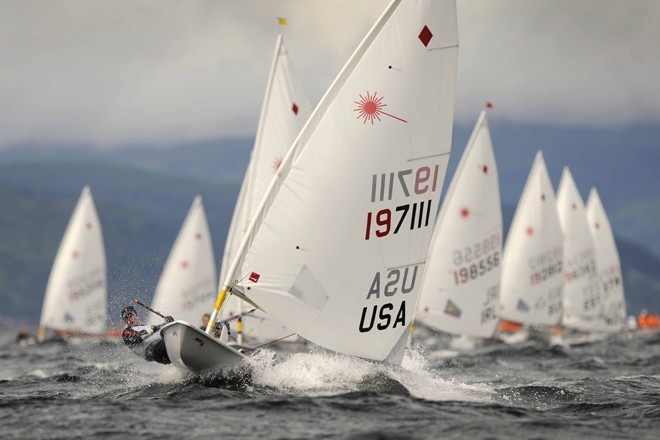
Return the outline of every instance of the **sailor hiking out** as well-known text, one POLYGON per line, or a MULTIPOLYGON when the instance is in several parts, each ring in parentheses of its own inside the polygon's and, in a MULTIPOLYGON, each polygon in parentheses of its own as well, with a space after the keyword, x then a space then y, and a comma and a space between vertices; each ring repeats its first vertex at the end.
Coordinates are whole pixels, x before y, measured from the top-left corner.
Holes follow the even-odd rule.
POLYGON ((173 317, 169 316, 164 317, 165 323, 158 325, 141 325, 136 311, 133 306, 126 306, 121 311, 121 316, 123 321, 127 326, 123 331, 122 336, 124 343, 136 354, 150 362, 154 361, 163 364, 170 364, 171 362, 167 353, 165 344, 160 334, 160 328, 164 325, 174 321, 173 317))

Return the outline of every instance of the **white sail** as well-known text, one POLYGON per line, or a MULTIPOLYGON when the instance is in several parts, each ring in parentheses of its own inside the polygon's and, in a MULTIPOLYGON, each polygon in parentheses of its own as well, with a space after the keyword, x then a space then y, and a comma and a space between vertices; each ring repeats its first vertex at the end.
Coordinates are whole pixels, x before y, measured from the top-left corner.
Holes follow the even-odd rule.
MULTIPOLYGON (((280 35, 277 40, 253 151, 236 205, 226 242, 223 256, 220 283, 225 280, 231 262, 236 255, 240 243, 268 187, 288 150, 311 113, 312 109, 300 82, 295 74, 289 54, 280 35)), ((242 317, 242 334, 254 341, 271 340, 277 339, 292 333, 288 329, 271 321, 260 311, 242 317)), ((224 319, 245 310, 238 297, 230 297, 223 313, 224 319)))
POLYGON ((246 234, 225 283, 302 337, 329 349, 374 360, 400 363, 417 297, 451 145, 455 81, 458 46, 455 0, 393 1, 336 78, 285 157, 246 234))
POLYGON ((500 265, 502 245, 502 216, 497 169, 485 111, 480 116, 450 184, 437 220, 428 256, 420 293, 420 298, 416 319, 432 328, 454 334, 488 338, 493 336, 498 322, 497 311, 499 303, 500 265))
POLYGON ((107 311, 107 282, 106 259, 101 226, 89 186, 84 186, 57 252, 48 282, 40 320, 40 340, 44 338, 46 328, 63 331, 68 333, 91 334, 99 335, 105 331, 107 311))
POLYGON ((564 238, 564 245, 563 249, 564 261, 563 321, 565 327, 584 331, 593 330, 597 324, 597 319, 602 312, 597 275, 594 245, 587 219, 583 201, 575 184, 569 169, 564 167, 557 194, 557 207, 564 238))
POLYGON ((562 263, 563 259, 562 246, 562 234, 556 206, 554 191, 546 168, 542 153, 538 151, 521 196, 509 230, 503 254, 500 304, 500 314, 502 318, 522 324, 552 326, 559 323, 562 315, 562 296, 563 280, 562 263))
MULTIPOLYGON (((201 325, 202 314, 207 313, 214 301, 216 286, 216 272, 210 232, 201 197, 196 196, 189 210, 169 255, 158 283, 151 305, 153 309, 162 313, 193 324, 201 325)), ((162 319, 151 315, 149 320, 153 323, 161 323, 162 319)))
POLYGON ((623 330, 627 317, 623 282, 618 251, 610 223, 596 188, 592 188, 588 198, 586 212, 591 233, 593 238, 602 304, 602 316, 600 330, 615 332, 623 330))

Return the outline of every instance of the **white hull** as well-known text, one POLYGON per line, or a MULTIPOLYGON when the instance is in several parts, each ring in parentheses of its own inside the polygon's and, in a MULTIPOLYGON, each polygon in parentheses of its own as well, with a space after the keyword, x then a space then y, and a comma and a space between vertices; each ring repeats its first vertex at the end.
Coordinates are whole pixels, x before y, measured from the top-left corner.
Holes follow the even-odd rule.
POLYGON ((168 355, 173 365, 182 370, 192 372, 197 374, 215 372, 234 367, 244 362, 245 356, 233 348, 217 340, 195 326, 183 321, 175 321, 163 327, 161 333, 166 345, 168 355))

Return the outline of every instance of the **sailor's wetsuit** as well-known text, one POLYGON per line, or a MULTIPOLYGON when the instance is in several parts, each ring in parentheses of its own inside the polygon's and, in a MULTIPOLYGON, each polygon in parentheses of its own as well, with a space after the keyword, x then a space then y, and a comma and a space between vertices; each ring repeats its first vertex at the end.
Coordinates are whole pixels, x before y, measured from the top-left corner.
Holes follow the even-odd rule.
POLYGON ((122 336, 124 343, 135 353, 148 361, 154 361, 163 364, 170 364, 171 362, 167 354, 165 344, 160 334, 160 325, 154 331, 152 326, 142 325, 129 327, 123 330, 122 336))

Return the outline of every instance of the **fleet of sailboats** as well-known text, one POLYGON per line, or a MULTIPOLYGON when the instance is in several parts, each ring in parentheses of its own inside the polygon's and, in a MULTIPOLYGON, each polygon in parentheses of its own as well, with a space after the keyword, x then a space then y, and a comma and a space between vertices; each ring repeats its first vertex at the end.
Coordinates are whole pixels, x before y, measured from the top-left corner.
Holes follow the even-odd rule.
MULTIPOLYGON (((480 114, 436 217, 451 148, 458 43, 456 0, 394 0, 373 26, 313 111, 296 75, 281 35, 277 39, 255 142, 234 211, 223 254, 221 272, 217 279, 210 231, 200 195, 195 198, 170 253, 152 300, 152 307, 178 319, 161 330, 172 363, 182 370, 201 373, 242 365, 246 347, 277 340, 290 334, 340 354, 400 365, 414 321, 435 331, 474 339, 521 340, 534 331, 619 332, 625 327, 626 307, 618 253, 611 227, 596 188, 592 188, 586 209, 568 167, 564 169, 556 196, 541 151, 536 154, 503 247, 503 226, 497 167, 485 111, 480 114), (227 341, 228 324, 223 338, 216 338, 216 327, 232 316, 232 344, 227 341), (199 328, 202 315, 211 310, 215 291, 219 290, 207 329, 199 328)), ((40 321, 39 340, 45 340, 48 330, 61 335, 104 335, 106 316, 106 263, 101 227, 89 187, 84 188, 65 232, 50 275, 40 321)))

